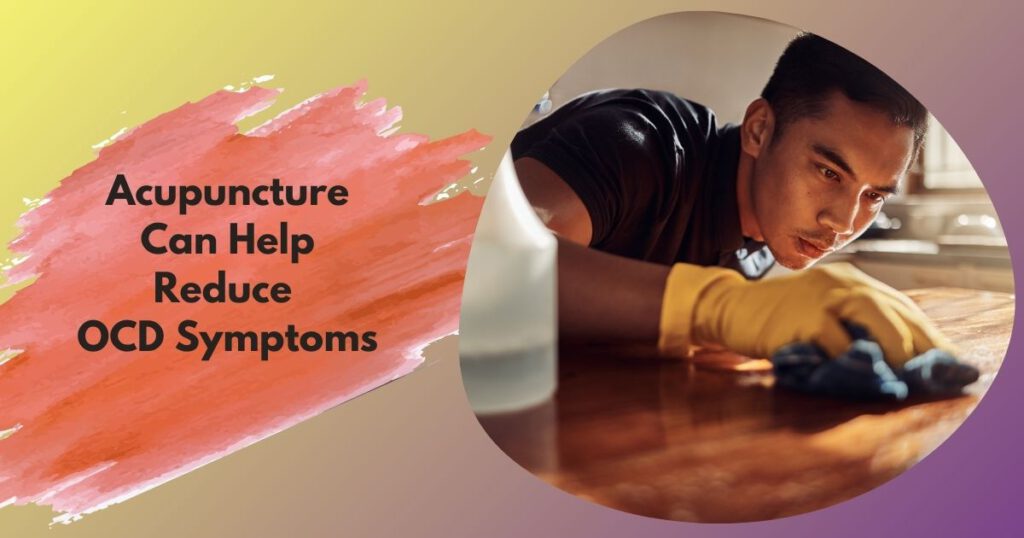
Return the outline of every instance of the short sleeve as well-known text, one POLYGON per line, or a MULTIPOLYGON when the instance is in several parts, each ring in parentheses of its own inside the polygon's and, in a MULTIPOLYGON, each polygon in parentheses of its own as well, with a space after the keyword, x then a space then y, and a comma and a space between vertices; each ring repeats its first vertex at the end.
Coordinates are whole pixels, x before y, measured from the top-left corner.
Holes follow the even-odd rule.
POLYGON ((675 135, 662 132, 652 114, 660 114, 659 110, 648 110, 641 104, 617 103, 613 106, 598 106, 576 113, 550 129, 544 137, 535 141, 521 157, 531 157, 545 164, 564 180, 580 198, 590 215, 593 231, 591 246, 600 247, 609 238, 624 230, 629 230, 643 222, 648 212, 659 205, 666 185, 674 170, 675 135))

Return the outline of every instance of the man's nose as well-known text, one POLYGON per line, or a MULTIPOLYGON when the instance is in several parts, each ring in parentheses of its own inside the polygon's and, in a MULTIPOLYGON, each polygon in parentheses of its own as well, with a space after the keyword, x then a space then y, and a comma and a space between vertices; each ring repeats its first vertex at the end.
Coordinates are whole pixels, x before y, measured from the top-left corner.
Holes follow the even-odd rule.
POLYGON ((852 200, 847 197, 839 197, 830 205, 822 210, 819 216, 819 223, 825 226, 837 235, 846 235, 853 232, 857 213, 859 210, 859 196, 852 200))

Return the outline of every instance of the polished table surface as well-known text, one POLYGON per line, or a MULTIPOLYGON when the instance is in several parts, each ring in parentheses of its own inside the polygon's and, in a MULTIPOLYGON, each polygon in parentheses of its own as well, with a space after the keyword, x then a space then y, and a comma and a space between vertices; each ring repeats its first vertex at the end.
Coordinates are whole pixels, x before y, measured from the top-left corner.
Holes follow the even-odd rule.
POLYGON ((1008 345, 1014 313, 1014 295, 961 289, 937 288, 907 292, 963 351, 962 359, 979 367, 982 377, 959 398, 932 401, 914 400, 899 404, 849 402, 774 389, 768 361, 738 362, 735 357, 703 356, 690 361, 656 359, 649 351, 577 346, 560 350, 559 388, 554 400, 524 412, 479 417, 487 433, 510 457, 548 483, 594 502, 636 514, 669 519, 710 522, 746 521, 782 517, 822 508, 871 490, 915 464, 951 435, 973 409, 992 382, 1008 345))

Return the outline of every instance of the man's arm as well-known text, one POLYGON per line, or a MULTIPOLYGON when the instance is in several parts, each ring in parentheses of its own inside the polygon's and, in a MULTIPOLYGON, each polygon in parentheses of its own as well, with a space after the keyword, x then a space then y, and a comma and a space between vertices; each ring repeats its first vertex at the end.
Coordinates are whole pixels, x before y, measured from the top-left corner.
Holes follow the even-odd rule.
POLYGON ((678 263, 671 267, 620 257, 587 247, 593 231, 586 207, 564 180, 539 161, 523 158, 515 163, 526 196, 559 238, 558 265, 559 336, 573 341, 656 343, 662 353, 685 356, 693 345, 718 344, 750 357, 767 357, 783 346, 797 342, 812 342, 826 351, 829 357, 837 357, 848 348, 852 340, 843 323, 848 322, 865 329, 879 343, 889 364, 900 368, 915 356, 935 347, 955 352, 955 348, 908 297, 846 264, 833 264, 758 282, 747 281, 735 270, 678 263))
POLYGON ((670 267, 605 253, 588 247, 592 236, 592 224, 586 208, 581 200, 563 179, 541 162, 531 158, 522 158, 515 161, 515 168, 525 194, 543 221, 558 237, 558 297, 560 338, 572 340, 628 342, 654 344, 658 341, 662 299, 670 267))

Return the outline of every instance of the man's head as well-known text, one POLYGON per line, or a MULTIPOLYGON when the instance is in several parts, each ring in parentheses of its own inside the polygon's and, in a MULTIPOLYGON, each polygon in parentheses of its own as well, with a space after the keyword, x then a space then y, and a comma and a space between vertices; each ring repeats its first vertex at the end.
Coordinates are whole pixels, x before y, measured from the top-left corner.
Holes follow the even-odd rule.
POLYGON ((896 193, 923 140, 927 123, 927 110, 894 80, 854 54, 818 36, 803 33, 788 45, 760 97, 749 106, 742 126, 741 196, 748 196, 740 206, 745 218, 744 231, 767 243, 779 263, 793 269, 804 268, 859 236, 871 224, 885 200, 896 193))

